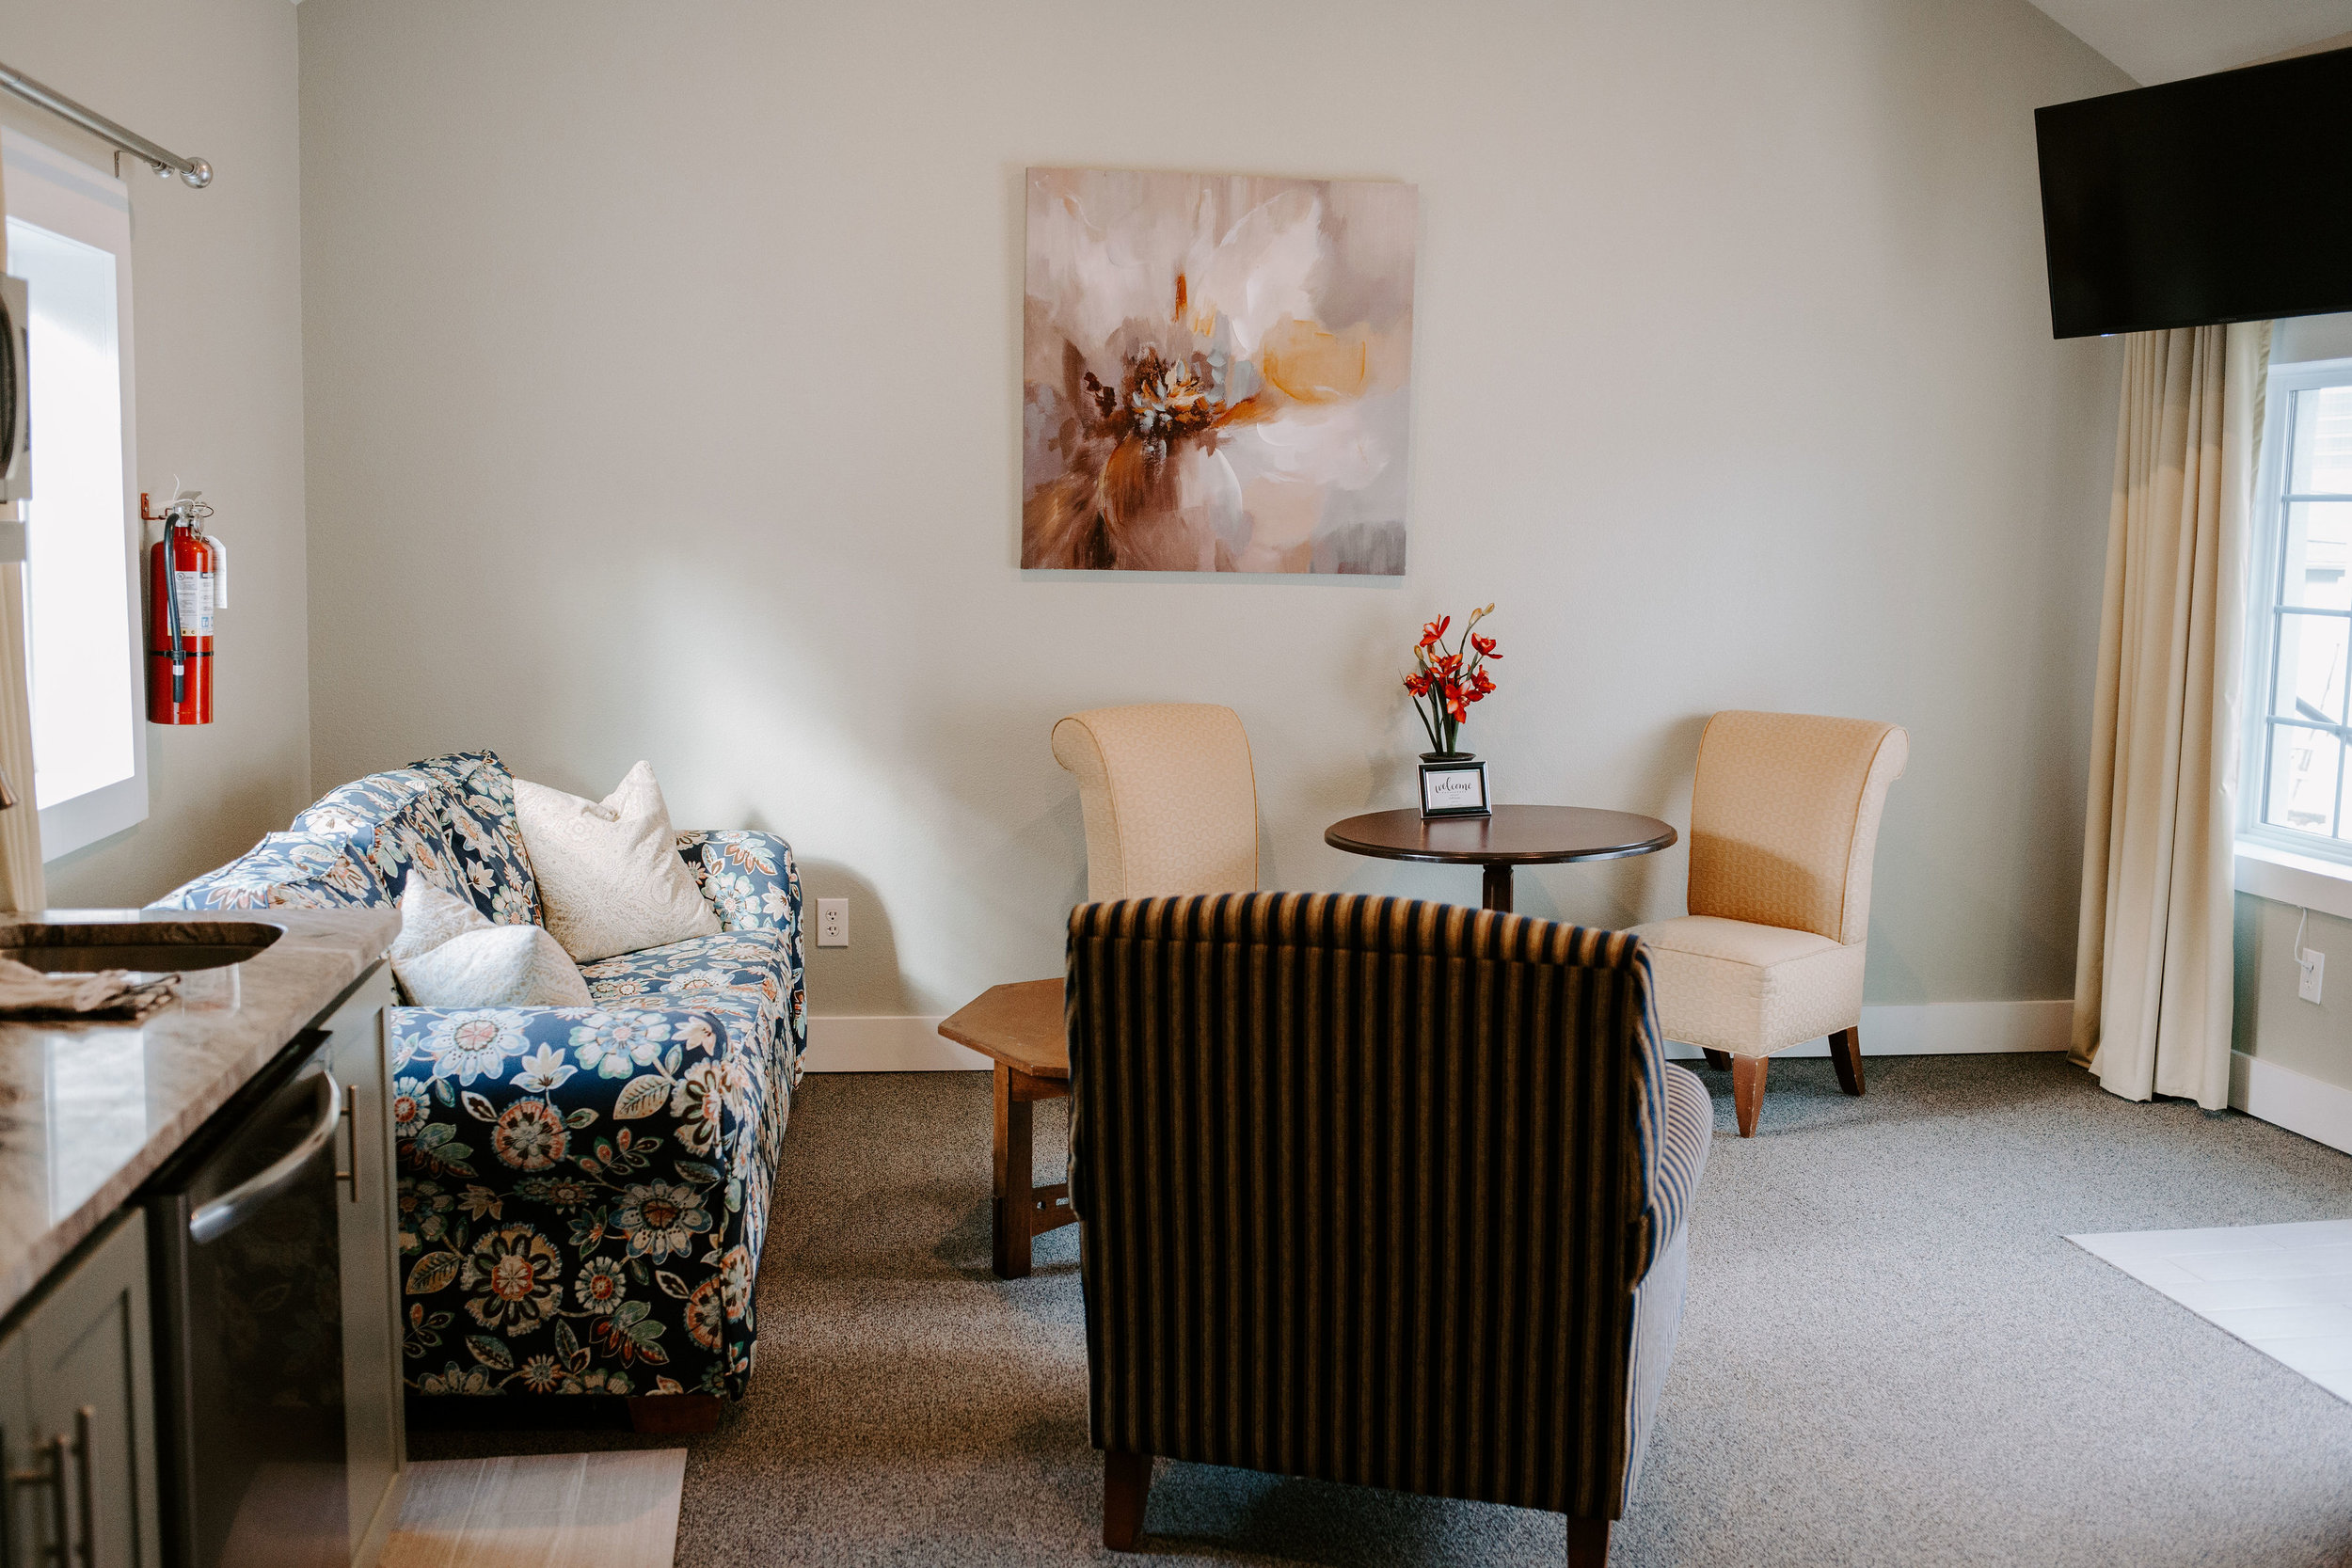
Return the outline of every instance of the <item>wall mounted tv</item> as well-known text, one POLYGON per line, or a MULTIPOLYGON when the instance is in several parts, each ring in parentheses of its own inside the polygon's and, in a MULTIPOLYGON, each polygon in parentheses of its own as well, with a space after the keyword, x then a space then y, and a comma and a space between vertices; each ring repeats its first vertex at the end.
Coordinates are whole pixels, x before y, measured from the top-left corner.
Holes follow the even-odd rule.
POLYGON ((2352 49, 2344 49, 2039 109, 2036 120, 2054 336, 2062 338, 2352 310, 2352 49))

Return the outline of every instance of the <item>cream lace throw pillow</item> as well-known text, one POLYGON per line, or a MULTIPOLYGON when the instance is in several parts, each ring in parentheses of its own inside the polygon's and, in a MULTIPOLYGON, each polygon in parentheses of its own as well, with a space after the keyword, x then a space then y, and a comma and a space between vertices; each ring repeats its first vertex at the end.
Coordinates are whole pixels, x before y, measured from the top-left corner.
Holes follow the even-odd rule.
POLYGON ((490 928, 492 923, 472 905, 424 880, 421 875, 409 877, 399 903, 403 925, 388 954, 395 965, 429 951, 468 931, 490 928))
POLYGON ((400 903, 404 927, 389 951, 394 976, 412 1006, 442 1007, 475 1007, 541 1006, 591 1006, 594 1002, 580 972, 552 937, 537 926, 492 924, 469 903, 411 876, 400 903))
POLYGON ((547 928, 577 962, 583 963, 719 932, 722 927, 678 850, 665 803, 650 765, 640 760, 605 801, 595 802, 520 779, 514 784, 518 826, 541 891, 547 928))

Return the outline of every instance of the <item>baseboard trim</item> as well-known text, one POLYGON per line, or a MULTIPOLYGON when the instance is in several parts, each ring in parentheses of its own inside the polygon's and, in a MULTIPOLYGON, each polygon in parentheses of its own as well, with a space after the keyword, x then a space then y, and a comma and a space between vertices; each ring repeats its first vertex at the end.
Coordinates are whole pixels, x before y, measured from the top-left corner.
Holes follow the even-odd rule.
MULTIPOLYGON (((2071 999, 2021 1001, 1984 1001, 1863 1006, 1860 1025, 1864 1055, 1958 1054, 2061 1052, 2070 1045, 2074 1005, 2071 999)), ((1828 1053, 1826 1037, 1778 1053, 1782 1056, 1825 1056, 1828 1053)), ((1679 1059, 1699 1057, 1699 1048, 1670 1041, 1669 1055, 1679 1059)))
POLYGON ((2352 1154, 2352 1091, 2242 1053, 2232 1052, 2229 1104, 2233 1108, 2338 1150, 2352 1154))
POLYGON ((944 1016, 812 1016, 809 1021, 809 1043, 802 1063, 804 1072, 894 1072, 989 1069, 989 1058, 941 1037, 936 1030, 944 1016))
MULTIPOLYGON (((2060 1000, 1946 1003, 1901 1006, 1865 1006, 1862 1021, 1863 1050, 1866 1055, 1983 1053, 2063 1051, 2069 1043, 2073 1003, 2060 1000)), ((823 1072, 889 1072, 987 1069, 989 1059, 937 1036, 938 1016, 811 1017, 804 1070, 823 1072)), ((1794 1049, 1783 1054, 1820 1056, 1828 1053, 1825 1038, 1794 1049)), ((1699 1049, 1673 1041, 1668 1053, 1678 1058, 1697 1058, 1699 1049)))

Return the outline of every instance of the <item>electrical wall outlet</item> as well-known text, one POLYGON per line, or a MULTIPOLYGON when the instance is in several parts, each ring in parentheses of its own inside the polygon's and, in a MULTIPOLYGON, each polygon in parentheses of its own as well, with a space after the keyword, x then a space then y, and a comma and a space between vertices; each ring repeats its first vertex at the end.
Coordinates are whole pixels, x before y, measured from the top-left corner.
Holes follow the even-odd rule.
POLYGON ((2299 970, 2298 995, 2302 1000, 2315 1004, 2321 1003, 2326 955, 2318 950, 2304 948, 2297 960, 2299 970))
POLYGON ((849 945, 849 900, 845 898, 821 898, 817 901, 818 916, 817 946, 821 947, 845 947, 849 945))

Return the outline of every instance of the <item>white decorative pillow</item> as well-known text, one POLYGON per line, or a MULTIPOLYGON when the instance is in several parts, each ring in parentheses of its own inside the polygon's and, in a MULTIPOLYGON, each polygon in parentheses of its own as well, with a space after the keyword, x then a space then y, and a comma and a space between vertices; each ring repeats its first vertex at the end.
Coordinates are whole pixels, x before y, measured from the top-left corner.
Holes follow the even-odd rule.
POLYGON ((472 905, 412 874, 407 879, 399 905, 403 927, 388 953, 395 964, 421 955, 468 931, 491 928, 492 923, 472 905))
POLYGON ((519 828, 541 894, 547 928, 577 962, 585 963, 721 931, 719 921, 679 852, 665 803, 649 764, 640 760, 604 802, 595 802, 517 778, 514 785, 519 828))
POLYGON ((460 1008, 529 1006, 592 1006, 593 998, 577 966, 547 931, 536 926, 485 924, 483 928, 464 933, 412 958, 393 961, 394 974, 414 1006, 460 1008))

